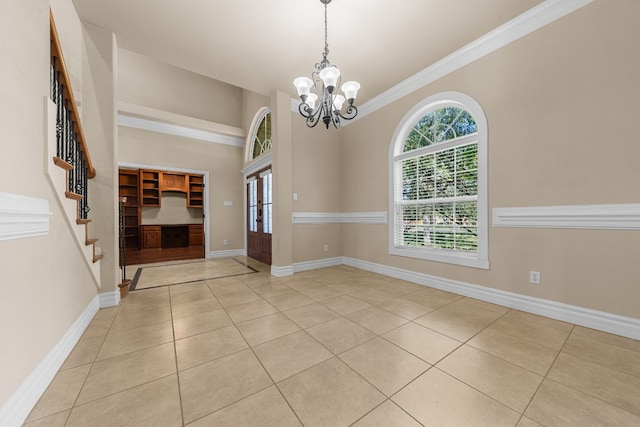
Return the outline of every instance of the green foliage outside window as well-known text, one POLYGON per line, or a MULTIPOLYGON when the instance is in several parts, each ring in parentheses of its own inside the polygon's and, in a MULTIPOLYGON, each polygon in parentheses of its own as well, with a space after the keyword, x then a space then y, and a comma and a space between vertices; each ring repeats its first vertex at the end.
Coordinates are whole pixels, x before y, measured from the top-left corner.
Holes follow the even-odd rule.
POLYGON ((418 121, 409 134, 404 143, 403 149, 405 153, 420 149, 416 156, 401 160, 402 176, 401 188, 402 196, 398 212, 402 219, 402 246, 424 247, 471 252, 477 251, 478 143, 472 139, 466 138, 456 145, 454 140, 477 133, 477 127, 473 117, 465 110, 455 107, 444 107, 431 112, 418 121), (438 144, 451 141, 455 143, 439 149, 438 144), (425 147, 433 148, 425 151, 425 147))
POLYGON ((253 149, 252 158, 256 158, 265 152, 271 149, 272 145, 271 118, 271 113, 267 113, 261 122, 258 128, 254 142, 253 149))

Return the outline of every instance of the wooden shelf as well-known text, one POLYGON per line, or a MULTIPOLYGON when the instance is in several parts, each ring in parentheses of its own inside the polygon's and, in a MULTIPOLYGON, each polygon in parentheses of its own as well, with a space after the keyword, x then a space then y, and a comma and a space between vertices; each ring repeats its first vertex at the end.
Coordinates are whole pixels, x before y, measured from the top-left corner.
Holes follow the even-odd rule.
POLYGON ((203 208, 204 204, 204 175, 188 175, 189 188, 187 202, 187 206, 191 208, 203 208))
POLYGON ((160 180, 161 172, 148 170, 140 170, 140 177, 139 181, 140 185, 140 206, 145 206, 160 207, 161 194, 160 191, 160 180))
POLYGON ((139 170, 119 169, 119 197, 126 197, 123 214, 125 223, 124 237, 125 239, 125 248, 128 250, 137 250, 140 248, 139 229, 140 219, 139 198, 139 170))

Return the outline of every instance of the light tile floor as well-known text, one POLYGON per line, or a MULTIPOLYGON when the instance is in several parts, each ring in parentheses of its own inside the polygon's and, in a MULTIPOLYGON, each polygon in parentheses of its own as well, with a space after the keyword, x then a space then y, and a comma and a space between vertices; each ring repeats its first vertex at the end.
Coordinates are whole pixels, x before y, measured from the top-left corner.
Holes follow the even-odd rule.
POLYGON ((351 426, 573 426, 640 426, 640 341, 619 337, 343 266, 307 272, 280 279, 269 276, 264 266, 253 264, 260 269, 258 273, 131 292, 117 308, 101 309, 30 415, 25 426, 351 426))

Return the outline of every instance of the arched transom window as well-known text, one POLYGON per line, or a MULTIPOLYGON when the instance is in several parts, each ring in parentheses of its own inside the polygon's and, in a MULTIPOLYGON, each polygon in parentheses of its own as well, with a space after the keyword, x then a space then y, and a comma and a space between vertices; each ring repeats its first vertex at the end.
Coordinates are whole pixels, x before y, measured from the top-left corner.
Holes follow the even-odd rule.
POLYGON ((272 145, 272 136, 271 117, 271 113, 266 110, 261 120, 259 125, 256 130, 256 133, 253 140, 252 160, 260 156, 271 149, 272 145))
POLYGON ((474 100, 464 94, 449 92, 431 97, 419 104, 407 114, 396 130, 392 144, 391 173, 391 208, 394 220, 390 232, 390 253, 401 255, 484 268, 488 268, 486 205, 486 122, 482 110, 474 100))

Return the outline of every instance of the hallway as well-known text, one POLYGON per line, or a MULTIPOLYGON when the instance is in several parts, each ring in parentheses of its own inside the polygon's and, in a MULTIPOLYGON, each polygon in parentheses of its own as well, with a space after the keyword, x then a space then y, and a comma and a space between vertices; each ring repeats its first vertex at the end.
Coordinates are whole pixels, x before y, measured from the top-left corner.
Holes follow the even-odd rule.
POLYGON ((248 260, 257 273, 134 291, 117 308, 101 309, 26 422, 25 426, 376 426, 533 426, 640 425, 640 342, 513 310, 345 266, 303 272, 282 279, 269 276, 266 266, 248 260))

